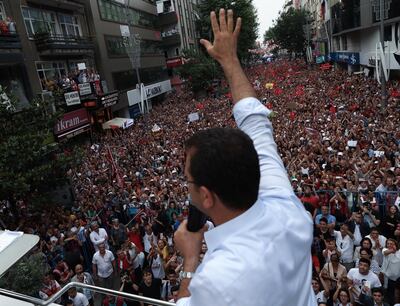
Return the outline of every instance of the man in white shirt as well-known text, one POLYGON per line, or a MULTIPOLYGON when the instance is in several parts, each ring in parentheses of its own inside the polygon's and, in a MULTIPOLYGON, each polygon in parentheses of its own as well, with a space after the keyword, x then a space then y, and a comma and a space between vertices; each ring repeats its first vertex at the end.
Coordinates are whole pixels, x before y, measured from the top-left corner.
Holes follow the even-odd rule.
POLYGON ((382 285, 377 275, 370 270, 370 261, 365 258, 360 258, 359 263, 359 267, 350 269, 347 275, 348 279, 352 280, 354 290, 349 290, 353 295, 355 301, 358 302, 360 294, 362 293, 368 296, 371 296, 371 289, 383 286, 382 285))
POLYGON ((375 259, 378 263, 381 266, 383 262, 383 256, 382 251, 386 244, 386 242, 387 238, 384 236, 379 234, 379 233, 378 229, 374 228, 372 228, 370 233, 371 234, 365 237, 370 239, 372 243, 372 249, 375 255, 374 255, 373 259, 375 259))
POLYGON ((69 299, 73 301, 73 305, 76 306, 87 306, 89 305, 89 301, 88 300, 84 294, 80 292, 77 292, 77 289, 74 287, 72 287, 68 289, 68 295, 69 299))
POLYGON ((337 248, 341 255, 341 263, 345 266, 347 271, 354 267, 353 260, 354 242, 354 238, 353 234, 349 231, 348 227, 345 223, 340 226, 340 231, 334 231, 334 236, 336 240, 336 244, 337 248))
POLYGON ((104 244, 107 250, 109 249, 108 240, 108 236, 106 230, 103 228, 99 228, 99 226, 97 222, 95 221, 91 223, 91 228, 92 232, 90 234, 90 239, 94 247, 96 252, 100 249, 98 247, 99 245, 100 244, 104 244))
POLYGON ((157 241, 157 237, 154 234, 150 225, 146 225, 145 228, 145 233, 143 237, 144 249, 144 251, 146 255, 149 253, 152 246, 153 245, 157 245, 158 239, 157 241))
POLYGON ((227 21, 225 11, 221 8, 218 23, 215 12, 211 12, 211 22, 214 34, 214 43, 202 40, 209 54, 221 64, 231 88, 232 97, 235 105, 233 111, 237 124, 241 130, 220 128, 203 130, 192 136, 186 143, 186 154, 185 173, 193 205, 211 218, 216 227, 204 234, 205 228, 195 233, 187 231, 187 220, 183 221, 174 236, 177 248, 184 258, 181 282, 177 305, 196 306, 204 305, 255 306, 263 305, 286 306, 316 306, 315 296, 310 285, 312 270, 310 250, 313 236, 313 227, 312 220, 293 191, 286 171, 277 150, 273 137, 272 125, 268 118, 270 112, 256 97, 254 90, 244 73, 236 54, 241 21, 238 17, 234 30, 233 12, 229 9, 227 21), (199 263, 203 235, 208 248, 201 265, 199 263))
POLYGON ((93 256, 92 264, 93 274, 94 277, 98 277, 101 286, 109 289, 113 289, 113 285, 112 276, 114 271, 116 271, 115 258, 112 252, 106 249, 104 243, 98 245, 99 249, 93 256))

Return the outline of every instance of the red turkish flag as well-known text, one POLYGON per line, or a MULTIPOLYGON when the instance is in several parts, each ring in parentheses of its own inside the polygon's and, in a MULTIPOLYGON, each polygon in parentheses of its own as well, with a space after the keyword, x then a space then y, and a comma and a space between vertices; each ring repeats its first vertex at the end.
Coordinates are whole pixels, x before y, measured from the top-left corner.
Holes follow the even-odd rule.
POLYGON ((292 112, 290 112, 289 116, 291 121, 294 121, 296 116, 296 114, 293 110, 292 112))

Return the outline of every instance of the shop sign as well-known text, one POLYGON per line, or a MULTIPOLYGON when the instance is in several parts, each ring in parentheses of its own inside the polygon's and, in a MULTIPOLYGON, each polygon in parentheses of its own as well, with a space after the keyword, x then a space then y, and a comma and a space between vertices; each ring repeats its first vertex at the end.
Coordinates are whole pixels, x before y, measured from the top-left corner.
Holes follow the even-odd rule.
POLYGON ((92 93, 91 84, 89 83, 83 83, 78 85, 79 87, 79 92, 81 96, 86 95, 88 95, 92 93))
POLYGON ((69 92, 64 94, 65 99, 67 106, 76 105, 81 103, 78 91, 72 91, 74 92, 69 92))
POLYGON ((103 107, 109 107, 114 105, 118 103, 119 96, 119 92, 118 91, 114 91, 116 92, 113 92, 106 94, 103 96, 99 98, 100 102, 103 107))
POLYGON ((316 63, 319 64, 321 64, 325 62, 325 56, 318 56, 316 59, 316 63))
POLYGON ((331 59, 336 62, 346 63, 352 65, 359 65, 360 63, 360 57, 359 53, 349 52, 334 52, 330 54, 331 59))
POLYGON ((162 86, 160 85, 156 85, 156 86, 144 89, 146 90, 146 97, 149 98, 156 96, 162 93, 162 86))
POLYGON ((176 58, 172 58, 167 60, 166 62, 167 68, 172 68, 180 66, 183 64, 182 58, 180 57, 176 58))
POLYGON ((83 108, 78 110, 67 113, 56 123, 54 130, 54 134, 57 135, 67 132, 67 131, 75 129, 81 126, 89 123, 89 120, 86 109, 83 108))
POLYGON ((81 134, 90 130, 90 124, 86 124, 88 125, 83 126, 71 131, 58 136, 59 141, 60 140, 65 139, 69 139, 81 134))
MULTIPOLYGON (((170 80, 166 80, 161 82, 160 82, 146 86, 144 88, 144 92, 145 98, 149 99, 169 91, 171 90, 171 84, 170 80)), ((127 94, 130 107, 131 106, 141 102, 141 93, 140 89, 135 89, 127 92, 127 94)))

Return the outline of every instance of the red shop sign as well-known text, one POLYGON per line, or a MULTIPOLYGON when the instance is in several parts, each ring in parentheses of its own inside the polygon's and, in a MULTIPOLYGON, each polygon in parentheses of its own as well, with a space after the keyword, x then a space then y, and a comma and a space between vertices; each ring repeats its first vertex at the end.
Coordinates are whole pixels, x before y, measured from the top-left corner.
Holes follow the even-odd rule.
POLYGON ((54 134, 57 135, 73 129, 75 129, 79 127, 89 123, 89 120, 86 109, 83 108, 78 110, 67 113, 56 123, 54 130, 54 134))

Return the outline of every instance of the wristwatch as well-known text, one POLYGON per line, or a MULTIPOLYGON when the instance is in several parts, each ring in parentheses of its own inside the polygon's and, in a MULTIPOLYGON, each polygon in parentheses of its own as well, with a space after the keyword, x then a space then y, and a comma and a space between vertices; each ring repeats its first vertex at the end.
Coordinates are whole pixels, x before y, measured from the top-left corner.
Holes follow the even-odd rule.
POLYGON ((190 272, 182 271, 179 273, 179 276, 180 280, 185 279, 192 279, 195 273, 194 272, 190 272))

